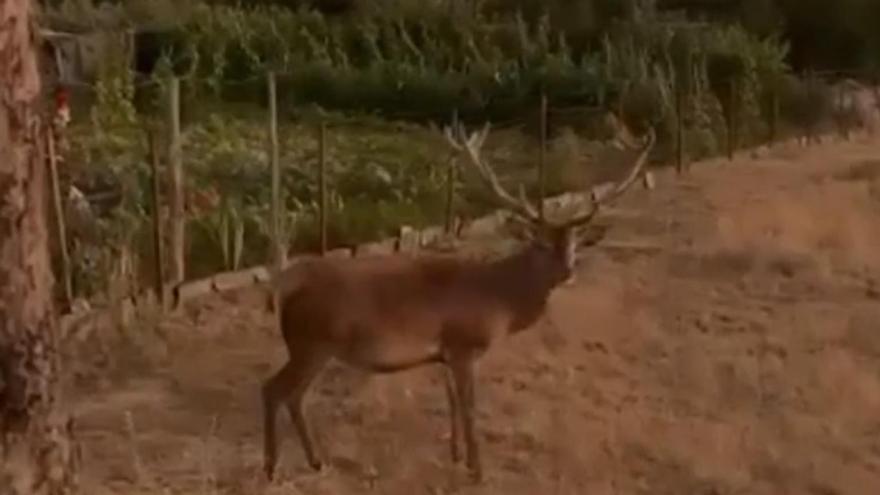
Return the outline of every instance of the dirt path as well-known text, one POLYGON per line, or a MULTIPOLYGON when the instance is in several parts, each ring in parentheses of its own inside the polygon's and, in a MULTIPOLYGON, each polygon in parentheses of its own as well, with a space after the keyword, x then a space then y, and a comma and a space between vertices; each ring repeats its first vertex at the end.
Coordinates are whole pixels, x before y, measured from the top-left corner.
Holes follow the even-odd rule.
POLYGON ((101 379, 82 371, 75 391, 86 466, 84 493, 297 493, 342 495, 350 493, 671 494, 869 494, 880 484, 880 141, 830 144, 804 151, 780 150, 763 159, 701 164, 685 180, 663 175, 658 190, 636 192, 621 205, 645 214, 614 228, 611 237, 656 242, 662 250, 645 253, 606 249, 588 253, 576 285, 555 294, 550 316, 540 328, 504 342, 481 362, 478 418, 488 479, 482 486, 470 486, 463 472, 449 463, 446 441, 446 404, 437 369, 371 378, 343 368, 328 370, 312 392, 307 411, 331 469, 317 475, 308 471, 289 422, 283 421, 282 480, 268 487, 260 481, 259 383, 284 359, 280 341, 250 294, 231 295, 239 301, 213 299, 189 310, 187 318, 163 324, 165 348, 156 351, 156 338, 111 351, 126 370, 101 379))

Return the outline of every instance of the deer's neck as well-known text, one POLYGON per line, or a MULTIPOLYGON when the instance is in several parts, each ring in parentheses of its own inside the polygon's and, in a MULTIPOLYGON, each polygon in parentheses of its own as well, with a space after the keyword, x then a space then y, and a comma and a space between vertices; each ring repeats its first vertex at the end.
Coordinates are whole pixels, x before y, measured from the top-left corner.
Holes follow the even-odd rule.
POLYGON ((509 331, 513 333, 521 331, 533 325, 542 315, 545 311, 550 294, 556 285, 548 276, 546 269, 540 265, 532 252, 528 249, 494 262, 489 268, 492 290, 497 296, 512 316, 509 331))

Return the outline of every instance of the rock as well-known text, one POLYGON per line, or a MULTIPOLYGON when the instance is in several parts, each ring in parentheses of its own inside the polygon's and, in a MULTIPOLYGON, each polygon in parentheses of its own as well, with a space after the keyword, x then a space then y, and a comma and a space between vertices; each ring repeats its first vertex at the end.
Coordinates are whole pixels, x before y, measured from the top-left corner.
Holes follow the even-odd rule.
POLYGON ((425 247, 430 246, 436 244, 439 240, 444 234, 444 229, 441 227, 428 227, 421 231, 420 236, 420 246, 425 247))
POLYGON ((326 258, 335 258, 340 259, 351 258, 353 255, 353 250, 350 248, 344 247, 346 248, 339 248, 328 251, 324 254, 326 258))
POLYGON ((357 246, 355 252, 355 256, 362 257, 366 256, 389 255, 395 251, 396 239, 368 243, 357 246))
POLYGON ((398 252, 410 253, 418 251, 420 244, 420 233, 411 227, 409 226, 401 226, 399 231, 396 248, 398 252))

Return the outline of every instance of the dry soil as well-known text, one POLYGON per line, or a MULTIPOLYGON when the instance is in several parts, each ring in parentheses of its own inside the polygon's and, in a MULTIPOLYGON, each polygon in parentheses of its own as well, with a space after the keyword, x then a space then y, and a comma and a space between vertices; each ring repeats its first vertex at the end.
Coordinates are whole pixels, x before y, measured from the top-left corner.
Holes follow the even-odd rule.
POLYGON ((307 412, 330 468, 317 475, 309 470, 287 417, 280 415, 283 443, 280 481, 261 482, 260 383, 280 365, 285 355, 279 336, 252 291, 213 297, 189 306, 184 314, 160 322, 160 332, 129 330, 125 338, 101 331, 79 346, 90 352, 71 365, 71 389, 84 456, 83 493, 282 494, 648 494, 876 494, 880 486, 880 139, 862 138, 854 142, 832 142, 806 148, 787 145, 760 153, 696 164, 684 178, 661 172, 656 190, 635 189, 619 206, 636 214, 615 224, 607 246, 586 253, 575 285, 556 291, 547 319, 533 329, 503 342, 489 352, 479 366, 478 425, 487 479, 480 486, 469 483, 463 468, 452 465, 448 456, 446 403, 439 369, 429 368, 373 378, 335 365, 323 374, 308 397, 307 412))

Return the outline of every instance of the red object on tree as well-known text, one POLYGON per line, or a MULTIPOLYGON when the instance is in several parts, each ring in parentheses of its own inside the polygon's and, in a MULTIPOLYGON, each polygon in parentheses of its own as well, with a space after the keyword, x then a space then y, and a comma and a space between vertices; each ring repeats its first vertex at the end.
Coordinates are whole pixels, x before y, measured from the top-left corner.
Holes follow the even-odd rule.
POLYGON ((69 103, 69 99, 70 95, 68 89, 62 86, 57 86, 55 93, 55 118, 56 123, 60 128, 64 128, 69 123, 71 119, 69 103))

